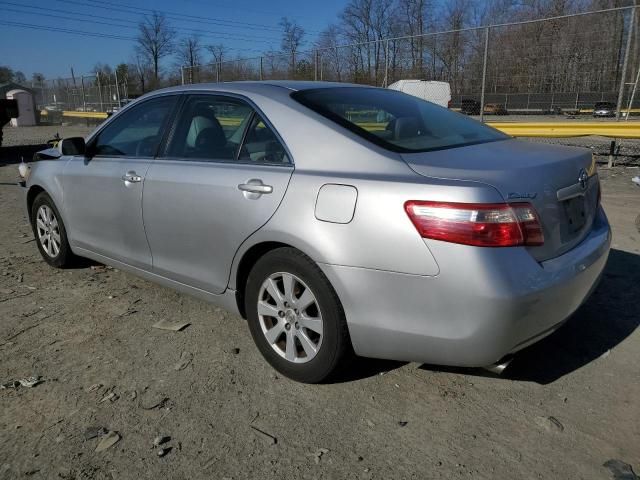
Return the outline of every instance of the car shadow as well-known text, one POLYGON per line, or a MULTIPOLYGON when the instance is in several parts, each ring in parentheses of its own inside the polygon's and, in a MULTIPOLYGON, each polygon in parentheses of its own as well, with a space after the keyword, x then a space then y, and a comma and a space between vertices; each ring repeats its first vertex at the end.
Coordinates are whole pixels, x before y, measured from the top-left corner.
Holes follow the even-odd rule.
POLYGON ((359 357, 354 355, 350 362, 346 363, 345 367, 332 376, 327 380, 322 382, 325 384, 334 384, 351 382, 383 374, 402 367, 408 362, 359 357))
MULTIPOLYGON (((512 380, 529 381, 545 385, 552 383, 564 376, 607 354, 637 329, 640 323, 640 303, 636 287, 640 284, 640 255, 612 249, 600 285, 588 300, 558 331, 516 354, 511 363, 500 377, 512 380)), ((427 365, 420 367, 427 370, 446 371, 468 375, 496 377, 496 375, 483 369, 445 368, 427 365)))

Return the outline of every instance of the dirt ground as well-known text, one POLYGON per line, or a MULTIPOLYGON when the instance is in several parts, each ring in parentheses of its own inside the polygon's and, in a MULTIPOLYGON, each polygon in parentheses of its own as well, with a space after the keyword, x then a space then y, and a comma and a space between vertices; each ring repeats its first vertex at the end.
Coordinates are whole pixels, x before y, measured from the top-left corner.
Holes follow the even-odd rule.
POLYGON ((629 181, 640 169, 619 167, 602 171, 603 203, 614 229, 614 244, 602 283, 594 295, 560 331, 519 354, 503 378, 479 370, 455 369, 361 359, 353 362, 335 383, 315 386, 299 384, 276 375, 255 349, 244 321, 213 306, 119 271, 92 264, 66 271, 52 269, 41 260, 23 212, 21 192, 15 183, 19 153, 33 151, 23 145, 41 143, 57 131, 67 136, 87 133, 76 127, 5 129, 6 148, 0 149, 0 384, 36 375, 43 381, 37 386, 0 389, 0 478, 128 479, 133 478, 191 479, 350 479, 443 478, 512 479, 619 479, 603 464, 613 458, 640 469, 640 298, 640 235, 634 222, 640 211, 640 190, 629 181), (105 437, 89 438, 98 426, 118 433, 121 440, 103 451, 94 451, 105 437), (151 326, 160 319, 191 322, 180 332, 159 330, 151 326), (167 455, 159 457, 152 443, 157 436, 169 436, 167 455))

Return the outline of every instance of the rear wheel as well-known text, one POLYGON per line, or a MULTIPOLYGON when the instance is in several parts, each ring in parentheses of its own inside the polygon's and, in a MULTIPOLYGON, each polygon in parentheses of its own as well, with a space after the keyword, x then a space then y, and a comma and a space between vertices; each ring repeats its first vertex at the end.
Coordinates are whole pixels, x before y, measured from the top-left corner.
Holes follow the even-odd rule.
POLYGON ((317 265, 305 255, 292 248, 280 248, 268 253, 258 261, 249 275, 245 295, 245 307, 252 337, 265 359, 278 371, 292 379, 308 383, 316 383, 325 380, 334 372, 349 350, 350 346, 344 313, 337 296, 329 282, 317 265))
POLYGON ((60 215, 51 198, 47 193, 41 192, 34 200, 31 210, 31 222, 38 248, 44 260, 49 264, 57 268, 63 268, 72 264, 76 257, 72 252, 69 245, 65 228, 60 215))

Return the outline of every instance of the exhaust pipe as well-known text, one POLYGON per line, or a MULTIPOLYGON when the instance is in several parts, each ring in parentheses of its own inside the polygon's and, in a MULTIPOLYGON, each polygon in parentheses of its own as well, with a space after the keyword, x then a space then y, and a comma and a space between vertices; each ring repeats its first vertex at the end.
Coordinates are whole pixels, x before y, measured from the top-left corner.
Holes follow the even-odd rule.
POLYGON ((502 359, 496 363, 488 366, 483 367, 484 369, 497 375, 501 375, 506 369, 513 359, 513 356, 507 356, 502 359))

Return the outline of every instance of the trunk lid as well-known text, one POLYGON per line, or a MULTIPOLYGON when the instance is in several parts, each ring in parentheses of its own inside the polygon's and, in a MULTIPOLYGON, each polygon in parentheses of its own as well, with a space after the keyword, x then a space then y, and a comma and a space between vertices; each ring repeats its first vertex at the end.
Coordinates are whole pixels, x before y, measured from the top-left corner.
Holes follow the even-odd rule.
POLYGON ((541 144, 509 139, 464 147, 417 153, 402 154, 403 159, 417 173, 429 177, 480 182, 493 186, 507 202, 530 202, 536 209, 541 221, 544 234, 544 246, 527 247, 536 260, 543 261, 561 255, 575 246, 589 233, 596 214, 599 183, 590 151, 578 148, 541 144))

